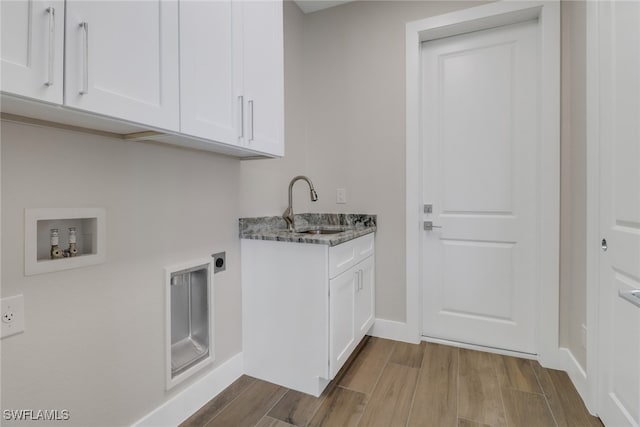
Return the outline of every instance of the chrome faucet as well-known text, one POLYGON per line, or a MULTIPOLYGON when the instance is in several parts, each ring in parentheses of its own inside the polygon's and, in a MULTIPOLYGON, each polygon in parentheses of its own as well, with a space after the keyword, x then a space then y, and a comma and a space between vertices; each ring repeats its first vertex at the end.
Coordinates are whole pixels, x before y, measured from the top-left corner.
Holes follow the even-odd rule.
POLYGON ((294 214, 292 204, 292 191, 294 183, 299 180, 305 180, 308 184, 310 188, 310 198, 312 202, 318 201, 318 197, 313 185, 309 178, 305 176, 295 176, 291 181, 289 185, 288 194, 288 207, 282 215, 286 222, 288 231, 295 231, 294 214))

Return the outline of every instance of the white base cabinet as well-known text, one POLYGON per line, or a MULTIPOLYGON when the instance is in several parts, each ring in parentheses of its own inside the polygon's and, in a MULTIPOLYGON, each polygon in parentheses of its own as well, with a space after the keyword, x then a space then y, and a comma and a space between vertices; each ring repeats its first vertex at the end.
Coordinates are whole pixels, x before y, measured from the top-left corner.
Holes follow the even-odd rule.
POLYGON ((333 247, 322 245, 242 239, 241 243, 242 251, 243 349, 245 372, 249 375, 318 397, 343 365, 374 322, 375 281, 374 234, 369 234, 333 247))

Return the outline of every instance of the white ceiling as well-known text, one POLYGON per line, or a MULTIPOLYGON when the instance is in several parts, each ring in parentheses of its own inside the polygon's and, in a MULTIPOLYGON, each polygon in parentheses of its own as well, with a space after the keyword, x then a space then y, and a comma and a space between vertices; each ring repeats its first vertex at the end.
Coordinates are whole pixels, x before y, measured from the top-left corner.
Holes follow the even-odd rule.
POLYGON ((305 14, 314 12, 320 10, 326 9, 331 7, 338 6, 355 0, 295 0, 295 2, 305 14))

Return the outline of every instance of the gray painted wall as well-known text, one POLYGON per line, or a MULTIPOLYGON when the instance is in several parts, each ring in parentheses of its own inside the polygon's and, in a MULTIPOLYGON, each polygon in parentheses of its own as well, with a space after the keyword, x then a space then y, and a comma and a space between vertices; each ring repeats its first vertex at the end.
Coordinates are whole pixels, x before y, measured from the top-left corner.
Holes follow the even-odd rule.
POLYGON ((218 251, 227 251, 227 271, 214 276, 216 362, 206 372, 241 351, 241 305, 238 231, 239 161, 208 153, 156 144, 132 142, 48 128, 2 122, 2 296, 25 295, 26 333, 2 339, 2 409, 68 409, 72 418, 65 426, 129 425, 161 404, 193 381, 186 381, 170 393, 165 392, 165 366, 164 267, 194 259, 205 258, 218 251), (24 277, 24 209, 43 207, 94 207, 106 208, 107 261, 100 265, 33 276, 24 277))

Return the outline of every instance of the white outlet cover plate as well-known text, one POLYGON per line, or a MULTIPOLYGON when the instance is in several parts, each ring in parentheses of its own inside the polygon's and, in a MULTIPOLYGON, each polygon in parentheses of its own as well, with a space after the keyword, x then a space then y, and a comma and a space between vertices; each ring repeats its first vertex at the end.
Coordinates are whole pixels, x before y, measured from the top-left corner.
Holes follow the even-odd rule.
POLYGON ((336 195, 336 203, 339 204, 345 204, 347 203, 346 196, 346 189, 344 188, 337 188, 336 195))
POLYGON ((1 314, 0 318, 1 330, 1 338, 3 338, 17 334, 24 331, 24 302, 23 295, 12 296, 14 297, 1 298, 1 314), (8 322, 5 318, 5 314, 12 318, 12 320, 8 322))

